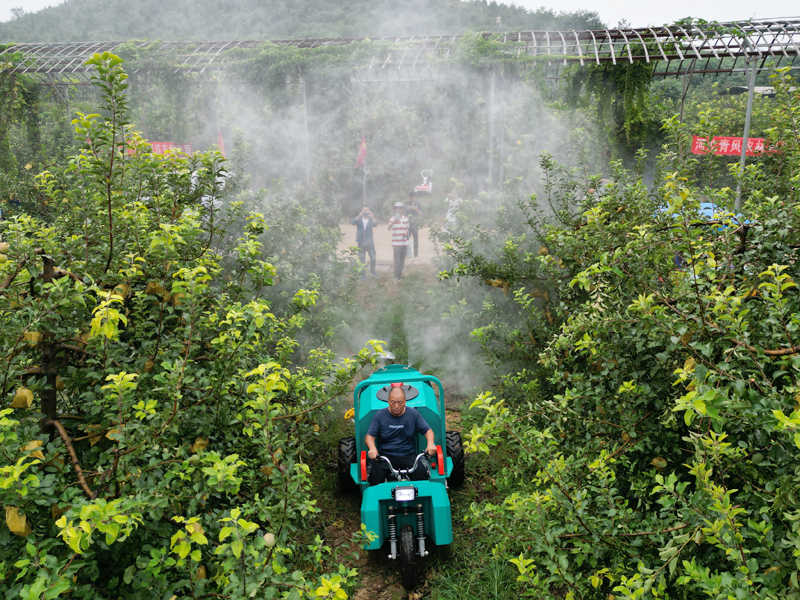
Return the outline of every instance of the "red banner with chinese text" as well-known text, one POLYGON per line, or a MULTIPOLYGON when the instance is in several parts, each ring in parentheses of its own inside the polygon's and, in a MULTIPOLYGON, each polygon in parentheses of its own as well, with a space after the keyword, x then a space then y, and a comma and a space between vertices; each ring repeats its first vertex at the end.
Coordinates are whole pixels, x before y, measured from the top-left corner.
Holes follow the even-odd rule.
MULTIPOLYGON (((715 136, 712 141, 713 147, 713 154, 717 155, 740 156, 742 148, 743 137, 715 136)), ((753 156, 772 151, 765 147, 765 138, 748 138, 748 143, 746 155, 753 156)), ((707 138, 693 135, 691 152, 695 154, 708 154, 709 149, 707 142, 707 138)))
POLYGON ((153 153, 156 154, 163 155, 166 151, 176 149, 186 154, 193 154, 192 144, 177 144, 166 142, 149 142, 152 148, 153 153))

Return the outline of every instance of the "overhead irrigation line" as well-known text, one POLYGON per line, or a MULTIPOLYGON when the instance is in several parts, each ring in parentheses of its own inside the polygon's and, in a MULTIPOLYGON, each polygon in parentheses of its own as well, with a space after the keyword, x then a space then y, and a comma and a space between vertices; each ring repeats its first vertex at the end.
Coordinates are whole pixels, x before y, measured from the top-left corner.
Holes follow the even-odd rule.
MULTIPOLYGON (((547 78, 558 79, 563 73, 563 67, 572 64, 586 65, 653 63, 653 78, 680 77, 686 73, 685 65, 691 62, 693 75, 717 75, 743 72, 746 64, 758 61, 757 70, 789 65, 793 67, 800 50, 800 17, 751 21, 596 30, 489 32, 480 34, 484 39, 496 41, 501 52, 510 55, 540 57, 547 78)), ((431 78, 432 67, 453 58, 455 45, 465 34, 446 35, 340 38, 216 41, 165 41, 38 43, 13 44, 0 52, 0 56, 17 54, 20 58, 7 70, 32 76, 49 85, 78 85, 90 83, 91 69, 83 63, 95 53, 115 52, 122 46, 146 49, 155 55, 170 58, 172 68, 198 82, 209 80, 208 75, 221 69, 241 55, 232 51, 239 49, 255 49, 267 43, 307 50, 371 41, 376 42, 374 54, 354 67, 353 80, 361 83, 417 81, 431 78)), ((134 66, 134 72, 146 72, 151 66, 134 66)))

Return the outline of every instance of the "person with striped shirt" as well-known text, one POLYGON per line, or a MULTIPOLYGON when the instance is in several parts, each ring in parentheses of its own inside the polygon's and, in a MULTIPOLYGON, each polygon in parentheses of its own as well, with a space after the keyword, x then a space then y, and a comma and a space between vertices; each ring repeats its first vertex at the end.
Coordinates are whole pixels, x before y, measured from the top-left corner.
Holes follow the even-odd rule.
POLYGON ((395 214, 389 221, 389 228, 392 232, 392 241, 394 264, 394 282, 397 283, 401 279, 407 250, 409 227, 409 219, 404 214, 405 206, 401 201, 394 204, 395 214))

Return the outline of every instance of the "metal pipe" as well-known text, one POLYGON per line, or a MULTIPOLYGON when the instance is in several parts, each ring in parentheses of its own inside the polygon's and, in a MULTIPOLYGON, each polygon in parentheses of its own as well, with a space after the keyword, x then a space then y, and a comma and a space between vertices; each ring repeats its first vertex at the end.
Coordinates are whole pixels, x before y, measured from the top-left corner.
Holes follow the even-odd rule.
MULTIPOLYGON (((360 93, 362 118, 362 140, 365 140, 366 123, 365 93, 360 83, 358 87, 360 93)), ((362 205, 367 207, 367 179, 366 156, 362 165, 363 172, 362 191, 362 205)))
POLYGON ((694 59, 687 70, 684 74, 683 85, 683 89, 681 99, 680 110, 679 123, 682 124, 683 122, 684 106, 686 97, 692 77, 696 63, 696 59, 694 59))
POLYGON ((499 182, 501 191, 504 183, 504 158, 503 154, 505 141, 504 137, 505 129, 505 104, 502 92, 503 88, 501 84, 500 97, 501 102, 500 107, 500 138, 498 146, 499 172, 499 182))
MULTIPOLYGON (((738 213, 741 209, 741 180, 744 176, 744 172, 746 160, 746 155, 748 147, 750 125, 756 75, 755 65, 751 65, 748 87, 748 96, 745 122, 740 159, 740 176, 737 182, 737 186, 735 206, 735 211, 738 213)), ((750 65, 753 60, 757 60, 757 57, 746 59, 746 64, 750 65)), ((749 40, 745 37, 745 41, 749 44, 749 40)))
POLYGON ((312 165, 311 150, 308 120, 308 104, 306 87, 307 89, 307 79, 304 73, 303 75, 303 91, 304 113, 305 139, 306 139, 307 167, 307 179, 310 178, 312 165))
POLYGON ((487 178, 491 183, 493 175, 494 133, 494 110, 495 88, 495 69, 493 64, 491 70, 489 108, 489 147, 488 170, 488 176, 487 178))

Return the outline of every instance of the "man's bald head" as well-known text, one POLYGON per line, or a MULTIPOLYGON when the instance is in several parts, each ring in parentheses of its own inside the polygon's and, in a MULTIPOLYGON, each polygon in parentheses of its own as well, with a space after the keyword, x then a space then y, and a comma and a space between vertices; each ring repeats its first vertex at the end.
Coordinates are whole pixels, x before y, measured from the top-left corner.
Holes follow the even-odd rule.
POLYGON ((404 414, 406 406, 406 396, 402 387, 398 386, 399 387, 392 387, 388 395, 389 410, 392 415, 397 416, 404 414))

